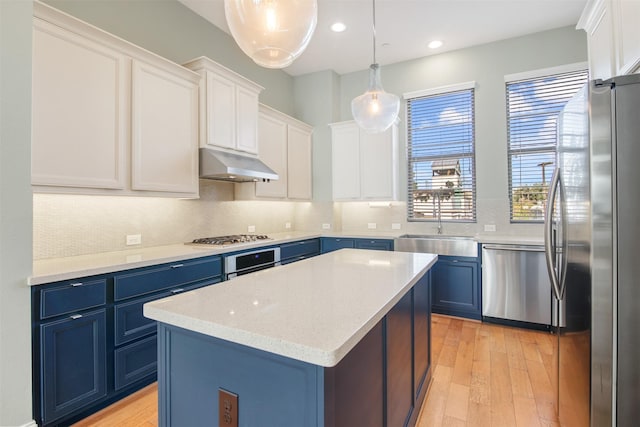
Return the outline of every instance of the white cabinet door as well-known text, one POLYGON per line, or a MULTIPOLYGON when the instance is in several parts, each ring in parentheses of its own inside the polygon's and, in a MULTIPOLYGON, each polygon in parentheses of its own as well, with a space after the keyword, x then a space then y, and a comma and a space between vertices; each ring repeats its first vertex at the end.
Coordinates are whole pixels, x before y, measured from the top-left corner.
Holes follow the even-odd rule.
POLYGON ((355 123, 332 125, 332 164, 333 200, 356 200, 360 198, 360 131, 358 127, 355 123))
POLYGON ((128 78, 129 62, 125 56, 114 50, 34 17, 33 45, 32 126, 32 185, 112 189, 124 189, 127 178, 125 159, 128 134, 129 97, 128 92, 128 78))
POLYGON ((617 75, 626 74, 636 71, 640 65, 640 1, 636 0, 618 0, 613 2, 613 6, 615 9, 615 18, 617 57, 617 75))
POLYGON ((593 12, 597 14, 593 27, 586 29, 588 37, 590 79, 607 79, 613 76, 615 67, 614 56, 613 25, 612 13, 609 6, 605 6, 607 2, 604 2, 599 10, 593 12))
POLYGON ((371 134, 361 131, 360 136, 360 187, 362 199, 371 200, 392 200, 396 199, 397 176, 396 141, 397 128, 393 126, 386 131, 381 133, 371 134))
POLYGON ((255 91, 248 90, 240 86, 236 87, 236 109, 237 113, 236 117, 237 129, 236 149, 242 151, 253 154, 258 154, 258 140, 257 136, 258 120, 258 95, 255 91))
POLYGON ((275 181, 256 183, 255 193, 257 197, 268 197, 287 198, 287 124, 282 121, 264 114, 260 114, 259 121, 259 158, 279 175, 279 179, 275 181))
POLYGON ((197 148, 198 116, 198 88, 196 84, 155 66, 134 60, 132 78, 132 189, 153 191, 198 194, 198 152, 197 148))
POLYGON ((210 72, 206 72, 206 120, 202 125, 206 127, 206 139, 201 142, 201 146, 205 147, 209 145, 230 149, 235 149, 236 133, 236 116, 235 112, 236 98, 236 88, 233 82, 223 77, 210 72))
POLYGON ((308 200, 312 199, 312 151, 311 132, 307 130, 299 128, 290 124, 288 127, 287 161, 288 169, 288 187, 287 194, 289 199, 308 200))

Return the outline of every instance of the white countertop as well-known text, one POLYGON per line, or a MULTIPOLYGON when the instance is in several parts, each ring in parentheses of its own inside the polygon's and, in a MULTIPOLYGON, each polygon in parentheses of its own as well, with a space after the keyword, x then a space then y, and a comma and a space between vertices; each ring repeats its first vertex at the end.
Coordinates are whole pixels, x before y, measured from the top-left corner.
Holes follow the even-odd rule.
POLYGON ((269 234, 272 240, 264 240, 243 244, 237 244, 225 247, 211 247, 204 245, 190 245, 180 244, 152 247, 60 258, 33 261, 33 275, 27 280, 30 286, 83 277, 108 273, 122 270, 149 266, 163 263, 179 261, 201 257, 221 254, 270 245, 280 244, 303 239, 321 237, 318 233, 293 232, 269 234))
POLYGON ((287 357, 325 367, 335 366, 390 310, 437 260, 437 255, 381 251, 343 249, 298 262, 265 270, 185 293, 145 304, 143 315, 161 322, 287 357))

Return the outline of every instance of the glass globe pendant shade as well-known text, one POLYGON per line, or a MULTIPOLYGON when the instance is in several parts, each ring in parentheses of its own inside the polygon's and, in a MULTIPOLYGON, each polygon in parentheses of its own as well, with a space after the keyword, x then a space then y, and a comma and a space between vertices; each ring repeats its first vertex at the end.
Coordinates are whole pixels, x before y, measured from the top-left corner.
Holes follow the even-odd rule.
POLYGON ((369 87, 365 93, 353 99, 351 103, 351 108, 353 117, 357 124, 368 133, 378 133, 387 130, 397 119, 400 106, 400 100, 396 95, 385 92, 381 84, 379 64, 372 64, 370 67, 370 76, 369 87))
POLYGON ((236 42, 246 55, 259 65, 268 68, 283 68, 289 65, 305 50, 311 39, 317 23, 317 0, 224 0, 226 20, 232 35, 236 42))

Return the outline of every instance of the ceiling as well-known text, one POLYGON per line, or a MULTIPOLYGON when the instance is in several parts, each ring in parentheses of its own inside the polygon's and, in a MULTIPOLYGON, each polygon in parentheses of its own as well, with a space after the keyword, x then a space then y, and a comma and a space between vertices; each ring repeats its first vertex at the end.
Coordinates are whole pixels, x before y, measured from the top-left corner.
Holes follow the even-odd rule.
MULTIPOLYGON (((385 65, 476 45, 571 25, 576 25, 587 0, 376 0, 376 57, 378 63, 385 65), (443 40, 444 46, 434 50, 427 47, 428 42, 435 39, 443 40)), ((366 69, 372 63, 372 0, 318 0, 318 23, 310 44, 300 57, 284 71, 293 76, 330 69, 340 74, 366 69), (348 28, 340 34, 332 32, 328 26, 337 21, 342 21, 348 28)), ((229 33, 224 16, 224 0, 178 0, 224 31, 229 33)))

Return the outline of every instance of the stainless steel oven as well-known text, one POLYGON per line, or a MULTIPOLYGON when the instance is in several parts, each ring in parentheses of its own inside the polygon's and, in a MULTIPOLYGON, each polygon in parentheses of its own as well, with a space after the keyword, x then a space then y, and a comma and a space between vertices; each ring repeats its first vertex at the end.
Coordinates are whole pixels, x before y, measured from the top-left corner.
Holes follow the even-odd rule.
POLYGON ((225 281, 238 276, 265 269, 280 265, 280 247, 262 249, 225 256, 224 261, 225 281))

